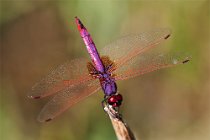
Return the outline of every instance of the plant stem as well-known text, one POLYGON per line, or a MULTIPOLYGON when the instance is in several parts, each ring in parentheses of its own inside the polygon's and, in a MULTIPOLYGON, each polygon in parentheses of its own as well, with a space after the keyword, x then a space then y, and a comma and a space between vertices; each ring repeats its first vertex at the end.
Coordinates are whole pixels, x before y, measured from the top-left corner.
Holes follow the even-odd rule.
POLYGON ((113 128, 114 128, 116 136, 117 136, 118 140, 136 140, 133 134, 133 133, 126 123, 123 120, 122 115, 117 112, 112 108, 107 106, 106 104, 104 108, 105 111, 108 115, 112 123, 113 128), (113 113, 114 111, 114 115, 113 113))

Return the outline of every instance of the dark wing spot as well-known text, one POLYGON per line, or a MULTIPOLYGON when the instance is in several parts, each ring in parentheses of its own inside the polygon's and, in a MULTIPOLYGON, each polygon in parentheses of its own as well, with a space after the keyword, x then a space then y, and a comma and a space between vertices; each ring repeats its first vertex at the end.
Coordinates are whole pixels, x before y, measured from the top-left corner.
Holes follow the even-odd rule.
POLYGON ((29 95, 28 98, 36 99, 40 99, 42 97, 40 96, 35 96, 29 95))
POLYGON ((50 117, 49 119, 45 120, 45 122, 48 122, 52 120, 50 117))
POLYGON ((166 39, 170 37, 170 34, 169 34, 163 39, 166 39))
POLYGON ((189 62, 188 58, 187 60, 185 60, 182 62, 183 64, 189 62))
POLYGON ((40 99, 42 97, 40 96, 37 96, 32 98, 36 99, 40 99))

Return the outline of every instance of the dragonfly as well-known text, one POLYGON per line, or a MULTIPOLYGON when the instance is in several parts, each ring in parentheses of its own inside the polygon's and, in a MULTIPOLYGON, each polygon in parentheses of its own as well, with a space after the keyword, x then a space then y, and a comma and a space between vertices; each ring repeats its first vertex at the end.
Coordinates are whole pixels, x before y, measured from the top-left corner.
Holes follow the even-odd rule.
POLYGON ((54 96, 43 108, 38 116, 37 120, 41 122, 46 122, 53 119, 80 101, 102 89, 104 94, 103 103, 107 104, 117 112, 117 109, 121 106, 123 99, 122 95, 118 92, 116 81, 125 80, 161 69, 187 63, 190 60, 188 56, 176 55, 171 55, 155 53, 152 51, 161 42, 169 38, 171 34, 170 30, 165 28, 126 36, 119 39, 105 46, 100 53, 100 55, 88 31, 79 18, 75 16, 75 21, 79 32, 82 39, 90 56, 91 61, 85 58, 80 58, 69 61, 59 66, 34 85, 28 95, 29 98, 38 99, 53 95, 54 96))

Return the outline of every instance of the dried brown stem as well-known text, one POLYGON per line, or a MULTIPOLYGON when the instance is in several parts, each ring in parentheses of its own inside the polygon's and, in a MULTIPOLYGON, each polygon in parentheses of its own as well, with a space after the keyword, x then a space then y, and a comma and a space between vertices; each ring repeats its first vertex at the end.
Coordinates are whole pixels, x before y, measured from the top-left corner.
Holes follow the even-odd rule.
POLYGON ((118 140, 136 140, 133 134, 133 133, 127 125, 123 120, 121 115, 117 113, 117 115, 114 114, 113 116, 113 112, 115 112, 115 110, 114 109, 107 106, 106 105, 104 109, 105 111, 108 115, 112 123, 113 127, 115 131, 116 137, 117 135, 118 140))

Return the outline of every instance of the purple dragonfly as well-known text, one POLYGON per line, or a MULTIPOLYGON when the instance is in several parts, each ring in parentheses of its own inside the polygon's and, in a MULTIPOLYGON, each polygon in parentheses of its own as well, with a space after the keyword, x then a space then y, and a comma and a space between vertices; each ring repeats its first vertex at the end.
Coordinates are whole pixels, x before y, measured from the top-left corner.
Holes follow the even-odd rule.
POLYGON ((116 81, 128 79, 134 77, 160 69, 170 67, 188 62, 189 60, 188 56, 155 54, 151 49, 156 47, 160 42, 167 39, 170 35, 170 30, 166 29, 159 29, 152 31, 139 34, 126 36, 104 47, 99 56, 99 54, 93 41, 90 35, 85 27, 79 19, 75 17, 77 26, 92 61, 90 63, 87 59, 81 58, 72 60, 61 65, 33 86, 31 91, 28 96, 31 98, 36 99, 45 97, 56 94, 43 108, 38 117, 38 121, 43 122, 50 121, 79 101, 98 91, 102 88, 104 95, 103 103, 107 104, 115 110, 119 108, 122 102, 122 96, 117 89, 116 81))

